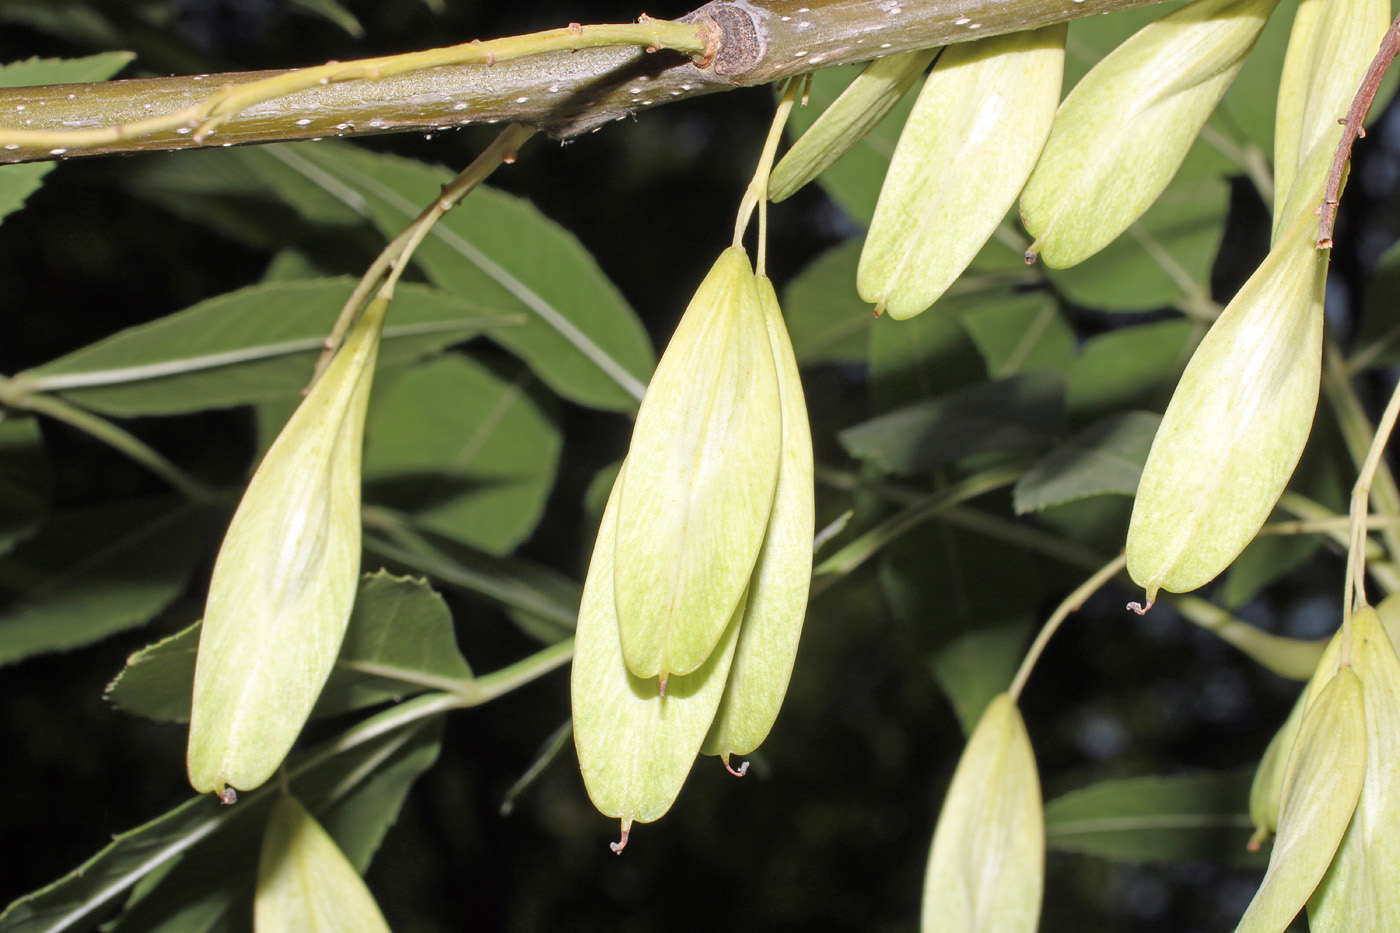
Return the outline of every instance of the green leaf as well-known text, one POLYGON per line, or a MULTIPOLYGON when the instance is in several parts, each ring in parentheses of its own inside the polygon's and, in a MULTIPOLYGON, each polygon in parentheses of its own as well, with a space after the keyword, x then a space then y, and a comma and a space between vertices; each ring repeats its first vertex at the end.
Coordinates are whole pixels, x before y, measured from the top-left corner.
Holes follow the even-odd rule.
POLYGON ((1256 537, 1232 563, 1219 588, 1212 594, 1214 599, 1228 609, 1239 610, 1267 585, 1292 573, 1322 547, 1323 541, 1319 535, 1291 535, 1263 535, 1256 537))
POLYGON ((56 513, 37 535, 22 543, 0 561, 0 664, 11 663, 33 655, 76 648, 147 622, 179 596, 195 563, 202 558, 202 531, 191 507, 166 499, 144 499, 56 513))
POLYGON ((52 504, 54 480, 37 422, 34 418, 16 413, 0 414, 0 554, 6 553, 21 539, 29 535, 47 514, 52 504))
POLYGON ((1141 471, 1160 421, 1160 416, 1152 412, 1131 411, 1101 419, 1053 449, 1019 480, 1015 488, 1015 510, 1021 514, 1079 499, 1106 494, 1132 495, 1136 490, 1141 471))
POLYGON ((937 313, 920 315, 910 320, 898 321, 883 317, 875 321, 870 331, 869 360, 873 407, 877 412, 905 406, 917 399, 931 398, 955 388, 982 381, 986 376, 986 370, 978 348, 960 322, 962 315, 976 310, 982 302, 1000 303, 1006 287, 1000 282, 974 281, 967 293, 961 291, 963 283, 957 285, 942 299, 937 313))
POLYGON ((977 385, 891 412, 838 433, 842 445, 853 457, 874 462, 887 472, 903 475, 922 472, 976 453, 1004 450, 1042 449, 1050 444, 1063 418, 1063 381, 1052 373, 1035 372, 977 385))
POLYGON ((1061 313, 1055 300, 1046 293, 1021 293, 1009 289, 1001 293, 991 293, 961 314, 959 319, 982 355, 991 378, 1000 378, 1032 370, 1050 370, 1065 374, 1070 370, 1075 359, 1075 333, 1061 313))
POLYGON ((1108 780, 1075 790, 1047 803, 1045 811, 1047 845, 1053 849, 1118 860, 1149 862, 1210 862, 1250 866, 1262 865, 1265 857, 1247 852, 1246 845, 1253 829, 1248 814, 1248 796, 1253 773, 1247 771, 1108 780))
POLYGON ((127 660, 126 665, 105 690, 104 698, 121 710, 158 721, 183 723, 189 720, 194 673, 201 625, 198 622, 134 653, 127 660))
POLYGON ((554 481, 562 440, 559 432, 530 389, 536 380, 527 369, 508 381, 463 356, 453 355, 412 367, 401 376, 372 404, 363 469, 366 500, 413 516, 418 526, 493 554, 506 554, 527 537, 536 525, 554 481))
MULTIPOLYGON (((123 331, 15 378, 36 391, 60 392, 67 398, 90 409, 118 416, 169 414, 295 397, 305 388, 325 338, 355 284, 347 278, 264 283, 218 296, 171 316, 123 331)), ((381 342, 380 365, 387 368, 428 355, 478 334, 481 330, 515 322, 518 317, 492 311, 431 288, 410 284, 398 286, 381 342)))
POLYGON ((24 60, 0 65, 0 88, 14 88, 55 84, 97 82, 109 78, 135 59, 135 53, 123 51, 112 51, 73 59, 44 58, 34 57, 24 60))
POLYGON ((400 531, 394 544, 372 536, 364 539, 367 550, 398 565, 429 575, 442 583, 484 596, 504 606, 525 632, 544 644, 552 644, 571 635, 575 626, 581 588, 578 582, 558 572, 515 556, 508 559, 491 556, 455 543, 400 531))
MULTIPOLYGON (((1081 569, 1024 548, 1008 548, 1004 540, 948 524, 935 524, 903 536, 882 550, 879 567, 879 583, 893 616, 918 635, 933 652, 941 651, 963 635, 1002 626, 1029 625, 1043 617, 1047 591, 1067 592, 1083 580, 1081 569), (1007 586, 1007 581, 1039 581, 1036 586, 1007 586)), ((975 507, 1007 522, 1016 522, 1007 493, 981 498, 975 507)), ((1005 690, 1010 680, 1010 671, 996 689, 1005 690)))
POLYGON ((988 706, 996 696, 1006 690, 1016 671, 1031 627, 1028 622, 1014 622, 1009 624, 993 625, 963 634, 935 654, 932 671, 953 706, 965 735, 970 736, 988 706))
POLYGON ((1400 312, 1393 299, 1400 287, 1400 241, 1390 246, 1380 258, 1364 294, 1362 308, 1360 332, 1357 338, 1355 356, 1368 365, 1382 365, 1400 362, 1400 312))
MULTIPOLYGON (((451 615, 441 598, 426 582, 393 576, 381 571, 361 577, 355 604, 335 666, 312 712, 313 717, 335 715, 425 691, 459 689, 473 679, 471 670, 457 648, 451 615)), ((200 627, 198 623, 134 654, 107 689, 104 697, 119 709, 159 721, 188 722, 200 627)))
POLYGON ((360 933, 389 933, 388 925, 364 882, 328 834, 293 796, 283 793, 274 801, 261 848, 255 903, 255 928, 261 933, 295 933, 322 929, 360 933))
POLYGON ((312 714, 322 716, 337 714, 427 690, 460 691, 473 680, 473 672, 458 649, 450 611, 442 599, 425 581, 398 578, 381 571, 362 578, 354 611, 332 673, 312 714))
MULTIPOLYGON (((101 81, 110 77, 136 57, 131 52, 107 52, 78 59, 47 59, 33 58, 0 66, 0 88, 101 81)), ((56 167, 55 161, 0 166, 0 218, 22 207, 28 196, 38 189, 46 175, 56 167)))
MULTIPOLYGON (((244 797, 237 806, 253 805, 247 819, 222 831, 190 856, 170 866, 167 874, 149 874, 134 891, 114 933, 195 933, 199 931, 242 933, 252 928, 252 902, 260 834, 270 799, 244 797)), ((375 761, 368 755, 356 759, 361 768, 374 768, 367 778, 345 774, 345 769, 291 782, 293 793, 315 795, 306 802, 315 808, 317 818, 358 871, 364 873, 385 834, 394 823, 413 784, 436 760, 441 742, 441 723, 433 722, 410 734, 400 729, 397 741, 381 743, 375 749, 388 760, 375 761), (352 784, 346 789, 333 788, 330 780, 337 773, 352 784)), ((268 798, 277 792, 269 787, 268 798)))
MULTIPOLYGON (((655 359, 641 322, 577 240, 526 202, 495 190, 480 188, 438 223, 417 250, 413 259, 439 287, 470 300, 501 308, 530 312, 527 324, 494 337, 522 357, 553 390, 580 404, 618 410, 634 409, 643 392, 655 359)), ((280 160, 303 176, 298 184, 315 184, 371 218, 385 236, 396 236, 451 179, 451 172, 413 161, 337 145, 259 148, 257 157, 280 160)))
POLYGON ((1194 327, 1188 321, 1174 320, 1118 329, 1091 339, 1084 344, 1068 375, 1067 405, 1071 413, 1079 418, 1100 417, 1126 407, 1164 409, 1177 376, 1189 357, 1188 342, 1194 327))
MULTIPOLYGON (((124 933, 138 930, 186 933, 195 928, 178 920, 183 911, 195 911, 206 897, 235 895, 241 888, 250 895, 262 823, 259 818, 280 791, 272 787, 246 796, 230 808, 208 794, 193 798, 144 825, 121 835, 73 872, 10 905, 0 916, 0 933, 25 933, 72 928, 91 929, 108 916, 112 902, 148 878, 120 929, 124 933)), ((355 833, 340 844, 359 868, 396 815, 399 804, 414 780, 436 757, 441 726, 423 724, 423 718, 446 709, 439 695, 408 702, 364 722, 337 738, 332 746, 314 750, 290 765, 290 786, 322 820, 334 836, 344 825, 336 813, 342 810, 360 820, 355 833)))
POLYGON ((862 242, 854 238, 831 248, 811 262, 785 289, 782 302, 796 357, 801 365, 824 363, 851 364, 866 362, 868 333, 877 320, 866 303, 859 298, 854 284, 862 242))

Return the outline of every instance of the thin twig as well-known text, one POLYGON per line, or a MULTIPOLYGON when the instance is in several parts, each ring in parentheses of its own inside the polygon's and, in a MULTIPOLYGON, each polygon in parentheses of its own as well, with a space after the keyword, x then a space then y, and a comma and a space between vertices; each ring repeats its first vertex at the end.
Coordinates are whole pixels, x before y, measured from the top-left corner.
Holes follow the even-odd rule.
POLYGON ((315 366, 311 382, 312 386, 325 370, 359 312, 370 300, 371 293, 386 301, 391 300, 397 281, 423 239, 441 217, 458 204, 502 164, 514 162, 518 148, 536 132, 533 128, 514 124, 503 130, 475 160, 442 189, 442 193, 388 244, 364 274, 344 306, 324 344, 323 351, 315 366))
POLYGON ((1062 601, 1042 628, 1027 653, 1008 690, 1013 700, 1017 700, 1026 681, 1048 642, 1067 617, 1124 569, 1126 557, 1120 553, 1096 572, 1062 601))
POLYGON ((1320 217, 1317 249, 1329 249, 1334 245, 1333 232, 1339 201, 1343 173, 1355 139, 1366 136, 1364 121, 1385 74, 1400 48, 1400 16, 1396 17, 1381 42, 1379 49, 1361 83, 1345 118, 1339 120, 1344 129, 1336 150, 1328 178, 1324 200, 1316 210, 1320 217))
POLYGON ((121 124, 40 129, 0 126, 0 143, 7 148, 59 148, 63 153, 88 147, 110 145, 173 130, 183 130, 194 143, 201 143, 232 119, 252 107, 291 94, 334 83, 373 80, 445 66, 470 65, 494 66, 497 62, 551 52, 615 46, 635 46, 651 49, 668 48, 696 56, 704 54, 714 40, 708 25, 679 23, 646 17, 638 23, 568 27, 486 41, 475 40, 448 47, 291 70, 237 84, 231 78, 207 98, 180 109, 121 124))

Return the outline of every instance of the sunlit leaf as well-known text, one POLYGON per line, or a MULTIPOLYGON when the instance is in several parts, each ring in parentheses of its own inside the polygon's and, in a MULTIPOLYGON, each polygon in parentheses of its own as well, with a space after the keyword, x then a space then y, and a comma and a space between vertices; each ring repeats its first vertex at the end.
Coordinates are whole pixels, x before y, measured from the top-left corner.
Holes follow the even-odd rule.
MULTIPOLYGON (((16 377, 40 390, 57 391, 85 407, 119 416, 174 413, 297 397, 309 382, 313 366, 334 321, 354 285, 349 278, 264 283, 213 298, 174 315, 124 331, 16 377)), ((425 356, 491 328, 519 323, 520 316, 489 310, 434 289, 412 284, 398 286, 383 336, 379 363, 386 368, 425 356)))
POLYGON ((367 426, 363 473, 366 500, 412 516, 420 527, 495 555, 509 552, 534 529, 553 485, 562 438, 538 395, 534 376, 524 368, 514 379, 503 379, 463 356, 452 355, 410 368, 373 401, 367 426))
MULTIPOLYGON (((635 408, 654 364, 654 355, 639 319, 579 242, 525 201, 482 187, 440 222, 414 253, 414 261, 436 285, 465 299, 528 315, 527 324, 492 336, 525 360, 552 389, 580 404, 623 410, 635 408)), ((302 176, 296 185, 318 185, 373 221, 385 236, 396 236, 451 179, 451 172, 417 162, 345 146, 323 144, 313 147, 262 147, 254 158, 277 159, 302 176)))
MULTIPOLYGON (((312 712, 313 717, 334 715, 433 689, 448 691, 470 682, 473 674, 457 647, 450 613, 440 597, 425 582, 394 577, 382 571, 362 577, 350 620, 334 668, 312 712)), ((133 654, 122 671, 107 689, 106 698, 121 710, 161 721, 188 722, 200 626, 196 625, 133 654)))

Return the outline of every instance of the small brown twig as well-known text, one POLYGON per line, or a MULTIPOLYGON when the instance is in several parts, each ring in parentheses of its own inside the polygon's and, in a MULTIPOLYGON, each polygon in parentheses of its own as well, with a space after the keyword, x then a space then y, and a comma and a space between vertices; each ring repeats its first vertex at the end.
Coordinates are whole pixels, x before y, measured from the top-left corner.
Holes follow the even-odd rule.
POLYGON ((1333 232, 1339 201, 1342 175, 1355 139, 1366 136, 1364 121, 1386 72, 1400 49, 1400 16, 1396 17, 1382 40, 1379 49, 1361 83, 1345 118, 1338 120, 1344 127, 1342 138, 1338 145, 1329 174, 1324 200, 1317 210, 1320 217, 1317 249, 1328 249, 1334 245, 1333 232))

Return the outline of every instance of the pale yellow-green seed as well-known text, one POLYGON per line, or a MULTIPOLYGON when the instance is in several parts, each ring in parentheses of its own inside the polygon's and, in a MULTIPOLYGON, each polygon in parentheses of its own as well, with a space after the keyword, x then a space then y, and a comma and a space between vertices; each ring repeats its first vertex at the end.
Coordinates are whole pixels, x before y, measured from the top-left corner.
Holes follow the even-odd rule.
POLYGON ((1071 92, 1060 107, 1044 150, 1021 195, 1021 217, 1036 242, 1031 249, 1053 268, 1073 266, 1104 248, 1146 211, 1173 178, 1202 127, 1243 64, 1278 0, 1195 0, 1143 28, 1098 63, 1071 92))
POLYGON ((226 785, 243 791, 262 784, 281 763, 311 711, 339 651, 357 587, 360 556, 360 468, 364 419, 387 302, 380 300, 368 306, 332 362, 273 443, 253 477, 229 527, 213 571, 197 657, 188 752, 189 779, 197 791, 222 793, 226 785))
POLYGON ((339 933, 388 933, 389 929, 375 901, 360 876, 330 836, 296 799, 283 793, 274 801, 261 848, 254 908, 254 933, 309 933, 313 931, 335 931, 339 933))
MULTIPOLYGON (((1365 778, 1354 814, 1331 865, 1308 904, 1310 928, 1314 933, 1349 933, 1353 931, 1394 929, 1400 922, 1400 660, 1375 610, 1366 607, 1352 615, 1349 651, 1352 668, 1361 683, 1366 725, 1366 761, 1365 778)), ((1333 641, 1340 654, 1342 636, 1333 641)))
POLYGON ((943 805, 931 849, 924 887, 921 930, 925 933, 1030 933, 1037 928, 1044 882, 1045 843, 1043 810, 1034 755, 1020 713, 1009 696, 1001 693, 989 704, 964 750, 943 805))
POLYGON ((896 319, 906 319, 927 309, 956 280, 993 233, 1015 201, 1046 140, 1058 104, 1063 73, 1065 27, 1061 24, 1033 31, 1006 34, 947 47, 929 74, 896 146, 859 263, 856 283, 861 297, 896 319))
POLYGON ((1329 866, 1355 810, 1366 770, 1366 726, 1361 682, 1351 668, 1342 668, 1322 683, 1322 689, 1306 711, 1289 760, 1283 788, 1277 836, 1266 873, 1260 887, 1236 929, 1236 933, 1282 933, 1311 896, 1329 866))
POLYGON ((765 739, 778 715, 794 665, 810 588, 814 526, 814 468, 810 427, 796 359, 773 286, 767 276, 758 278, 758 289, 777 366, 783 425, 782 452, 772 514, 750 586, 737 647, 721 704, 701 751, 722 757, 726 764, 732 754, 748 754, 765 739))
POLYGON ((1127 538, 1127 568, 1133 580, 1146 589, 1149 605, 1160 588, 1180 593, 1203 585, 1225 569, 1254 537, 1286 487, 1309 435, 1319 390, 1324 291, 1328 253, 1314 249, 1315 227, 1299 219, 1221 314, 1192 357, 1174 393, 1151 448, 1138 489, 1127 538))
POLYGON ((616 480, 601 522, 582 597, 576 634, 571 683, 574 740, 585 785, 590 798, 601 813, 621 820, 624 844, 633 821, 650 822, 662 816, 675 801, 711 724, 722 695, 734 653, 743 607, 743 598, 715 650, 700 669, 688 675, 672 675, 663 697, 655 680, 640 678, 630 672, 623 658, 615 608, 612 559, 618 516, 619 491, 632 464, 627 460, 616 480))
POLYGON ((782 417, 775 364, 754 273, 742 248, 725 249, 695 294, 653 376, 637 418, 619 496, 613 570, 617 615, 627 667, 637 676, 666 682, 670 675, 696 671, 713 655, 747 587, 764 537, 776 487, 782 434, 782 417))
POLYGON ((1273 737, 1259 763, 1251 787, 1249 802, 1250 817, 1256 831, 1250 841, 1250 850, 1256 850, 1277 831, 1280 801, 1286 768, 1302 719, 1307 697, 1305 690, 1299 696, 1286 720, 1273 737))
POLYGON ((782 201, 813 180, 867 135, 893 108, 932 61, 938 49, 927 49, 888 56, 870 63, 792 146, 772 171, 768 184, 768 197, 775 202, 782 201))

